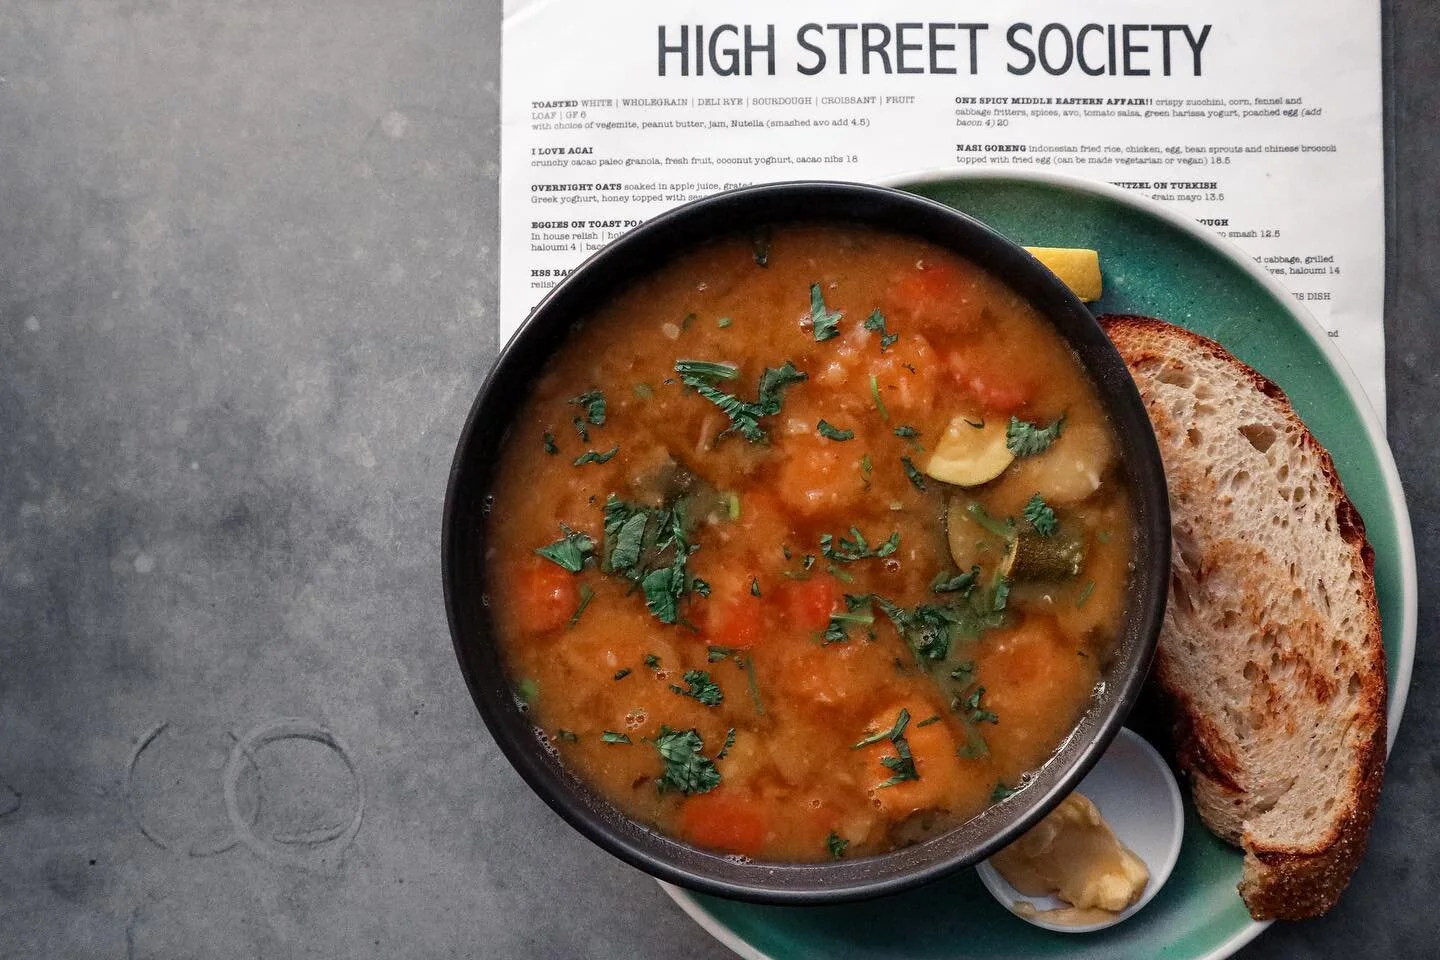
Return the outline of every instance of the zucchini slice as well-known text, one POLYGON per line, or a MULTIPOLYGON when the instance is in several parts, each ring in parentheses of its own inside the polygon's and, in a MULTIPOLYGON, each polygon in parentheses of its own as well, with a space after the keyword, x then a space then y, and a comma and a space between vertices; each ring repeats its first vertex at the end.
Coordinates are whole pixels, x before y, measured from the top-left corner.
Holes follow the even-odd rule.
POLYGON ((988 421, 961 415, 953 418, 938 441, 924 469, 925 474, 939 481, 965 487, 980 485, 996 478, 1014 461, 1014 455, 1009 449, 1006 441, 1007 421, 993 418, 988 421))

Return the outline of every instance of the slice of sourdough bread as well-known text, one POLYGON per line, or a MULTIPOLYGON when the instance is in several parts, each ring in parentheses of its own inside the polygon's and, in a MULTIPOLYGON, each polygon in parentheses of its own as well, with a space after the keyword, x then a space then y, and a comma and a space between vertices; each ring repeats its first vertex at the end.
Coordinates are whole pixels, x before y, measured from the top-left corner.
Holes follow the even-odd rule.
POLYGON ((1157 434, 1170 490, 1174 537, 1171 587, 1154 673, 1175 711, 1178 761, 1188 774, 1198 812, 1213 832, 1246 851, 1239 892, 1255 919, 1299 919, 1326 913, 1340 896, 1363 853, 1383 777, 1386 743, 1386 673, 1373 571, 1374 557, 1359 514, 1347 498, 1331 458, 1303 424, 1280 389, 1213 342, 1162 320, 1111 315, 1100 319, 1134 377, 1157 434))

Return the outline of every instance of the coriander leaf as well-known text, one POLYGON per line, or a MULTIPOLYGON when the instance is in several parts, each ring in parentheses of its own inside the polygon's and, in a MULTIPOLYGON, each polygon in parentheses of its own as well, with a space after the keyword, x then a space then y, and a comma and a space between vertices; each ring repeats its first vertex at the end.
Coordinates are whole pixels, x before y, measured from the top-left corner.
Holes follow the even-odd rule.
POLYGON ((761 592, 757 577, 752 576, 752 579, 750 585, 750 592, 752 596, 759 597, 761 596, 761 592))
POLYGON ((898 531, 893 532, 885 541, 872 548, 867 540, 857 527, 851 526, 849 530, 849 537, 836 538, 830 533, 822 534, 819 540, 822 554, 829 559, 847 563, 871 557, 880 558, 892 555, 899 548, 900 536, 898 531))
POLYGON ((590 438, 587 428, 583 419, 579 417, 572 418, 572 423, 582 442, 588 443, 590 438))
MULTIPOLYGON (((863 613, 849 612, 836 612, 831 614, 828 624, 822 636, 822 645, 829 645, 835 643, 848 643, 850 638, 848 633, 849 625, 854 624, 870 625, 874 623, 874 614, 867 609, 863 613)), ((863 600, 868 602, 868 598, 858 598, 863 600)))
POLYGON ((821 418, 817 425, 817 431, 821 436, 833 441, 837 441, 841 442, 850 440, 854 438, 855 434, 853 430, 836 428, 825 420, 821 418))
POLYGON ((656 782, 661 793, 674 791, 686 794, 705 793, 719 785, 722 777, 712 761, 703 755, 704 743, 700 734, 693 728, 685 731, 676 731, 664 725, 653 742, 664 762, 664 770, 656 782))
POLYGON ((981 702, 985 692, 985 687, 979 686, 965 698, 957 698, 954 705, 958 712, 962 712, 970 722, 978 724, 983 722, 998 723, 998 715, 983 707, 981 702))
POLYGON ((810 316, 815 342, 822 342, 839 335, 838 324, 844 313, 829 310, 825 303, 820 283, 812 283, 810 287, 810 316))
POLYGON ((912 426, 906 425, 901 425, 894 428, 893 432, 895 436, 905 439, 913 439, 918 437, 920 433, 917 429, 912 426))
POLYGON ((685 696, 690 696, 707 706, 714 707, 723 702, 723 693, 707 671, 691 669, 684 672, 683 677, 686 688, 673 684, 669 686, 673 692, 685 696))
POLYGON ((986 531, 1007 541, 1015 535, 1014 524, 1010 519, 999 520, 990 515, 979 502, 972 502, 967 505, 966 509, 976 524, 986 531))
POLYGON ((653 670, 657 670, 661 664, 661 660, 657 655, 651 654, 646 654, 643 659, 645 666, 653 670))
POLYGON ((773 415, 779 413, 783 398, 782 391, 787 387, 808 379, 808 375, 800 371, 790 362, 786 361, 781 367, 764 369, 759 384, 757 404, 765 415, 773 415))
POLYGON ((1065 418, 1062 416, 1047 427, 1039 427, 1032 423, 1018 419, 1012 415, 1007 428, 1006 443, 1008 449, 1018 457, 1034 456, 1044 452, 1061 434, 1065 418))
POLYGON ((618 444, 609 450, 602 453, 593 451, 588 451, 573 461, 573 466, 580 466, 591 463, 602 464, 607 462, 617 454, 619 449, 618 444))
POLYGON ((757 400, 753 402, 745 401, 734 395, 721 390, 715 385, 716 381, 735 379, 739 372, 731 365, 692 360, 679 360, 675 366, 683 384, 719 407, 731 421, 731 425, 721 435, 739 431, 750 442, 763 442, 769 438, 759 424, 760 417, 775 415, 781 410, 784 388, 807 379, 807 375, 797 370, 789 361, 777 368, 765 368, 760 379, 757 400))
POLYGON ((850 841, 839 836, 837 832, 831 831, 827 838, 827 847, 832 858, 837 860, 843 858, 850 841))
POLYGON ((571 573, 580 573, 588 559, 593 557, 595 544, 592 538, 581 532, 571 530, 562 524, 562 529, 565 534, 563 538, 549 545, 535 549, 535 553, 555 563, 571 573))
POLYGON ((721 646, 712 645, 707 647, 707 661, 711 663, 717 662, 738 653, 737 649, 721 646))
POLYGON ((691 590, 703 598, 709 598, 711 594, 711 589, 707 581, 697 577, 691 579, 691 590))
POLYGON ((890 787, 908 780, 919 780, 919 775, 904 731, 910 720, 910 715, 907 709, 901 707, 895 723, 890 730, 870 735, 853 745, 852 749, 856 749, 888 739, 894 746, 898 755, 882 757, 880 763, 887 769, 892 770, 892 776, 878 785, 879 788, 890 787))
POLYGON ((1011 586, 1010 581, 1002 577, 994 585, 992 596, 992 610, 1000 612, 1006 609, 1011 586))
POLYGON ((734 364, 697 360, 683 360, 676 361, 675 370, 683 377, 692 377, 708 380, 732 380, 739 378, 739 370, 734 364))
POLYGON ((910 714, 906 708, 901 708, 894 723, 890 729, 876 732, 868 735, 852 745, 852 749, 858 749, 888 739, 894 741, 903 736, 904 731, 910 720, 910 714))
POLYGON ((555 438, 552 432, 546 431, 543 438, 545 452, 550 455, 554 455, 558 453, 558 447, 556 444, 555 438))
POLYGON ((941 717, 937 714, 934 714, 929 717, 916 723, 916 727, 919 728, 933 724, 940 721, 941 717))
POLYGON ((678 616, 678 599, 683 591, 683 568, 679 570, 674 566, 656 568, 648 571, 641 580, 641 587, 645 597, 647 607, 653 615, 663 623, 674 624, 678 616))
POLYGON ((926 484, 923 476, 908 456, 902 456, 900 459, 908 479, 918 491, 923 492, 926 490, 926 484))
POLYGON ((865 329, 880 334, 880 348, 882 353, 899 339, 899 335, 889 333, 886 327, 886 319, 878 308, 862 323, 865 329))
POLYGON ((568 729, 560 728, 556 732, 556 739, 565 742, 573 743, 578 742, 578 736, 568 729))
POLYGON ((721 749, 716 755, 714 759, 718 761, 724 758, 734 744, 736 739, 736 728, 730 727, 727 731, 726 737, 721 749))
POLYGON ((730 327, 734 321, 729 316, 723 316, 717 319, 717 328, 724 329, 730 327))
POLYGON ((582 583, 579 588, 579 601, 575 610, 569 620, 568 624, 571 628, 578 624, 580 618, 594 597, 594 591, 588 584, 582 583))
POLYGON ((631 669, 627 667, 628 668, 622 668, 614 674, 613 679, 617 681, 623 679, 631 674, 631 669))
POLYGON ((1024 517, 1038 533, 1045 537, 1053 536, 1058 528, 1058 522, 1054 510, 1046 504, 1041 494, 1037 493, 1026 503, 1023 512, 1024 517))
POLYGON ((590 424, 597 426, 604 425, 606 417, 606 399, 603 392, 596 388, 569 400, 569 404, 580 406, 585 409, 586 417, 590 424))
POLYGON ((633 742, 627 734, 614 732, 606 730, 602 732, 602 741, 606 743, 617 744, 630 744, 633 742))
POLYGON ((937 594, 969 592, 978 580, 980 569, 977 565, 972 567, 970 571, 958 574, 953 577, 945 578, 944 573, 940 574, 932 584, 932 592, 937 594))
POLYGON ((1001 781, 997 782, 991 793, 990 800, 992 804, 1000 802, 1015 794, 1018 788, 1010 788, 1001 781))

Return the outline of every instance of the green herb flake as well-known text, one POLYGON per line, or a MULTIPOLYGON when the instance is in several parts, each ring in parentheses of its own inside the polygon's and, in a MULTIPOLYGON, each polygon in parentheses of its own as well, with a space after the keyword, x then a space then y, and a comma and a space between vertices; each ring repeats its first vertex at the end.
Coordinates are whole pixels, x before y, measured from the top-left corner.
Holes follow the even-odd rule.
POLYGON ((572 424, 576 431, 582 442, 588 443, 590 439, 588 429, 583 419, 578 416, 572 419, 572 424))
POLYGON ((990 533, 1007 541, 1015 536, 1014 523, 1010 519, 999 520, 988 513, 981 504, 974 502, 967 504, 966 510, 978 526, 990 533))
POLYGON ((979 686, 966 697, 958 698, 955 705, 957 712, 961 712, 973 724, 985 723, 998 724, 998 715, 982 706, 982 700, 986 690, 983 686, 979 686))
POLYGON ((822 342, 839 335, 838 324, 844 313, 829 310, 825 302, 820 283, 812 283, 810 287, 810 316, 815 342, 822 342))
POLYGON ((556 739, 563 742, 576 743, 579 738, 575 733, 567 729, 559 728, 556 732, 556 739))
POLYGON ((1023 516, 1038 533, 1046 537, 1052 536, 1057 532, 1059 524, 1053 509, 1046 504, 1041 494, 1037 493, 1032 496, 1023 509, 1023 516))
POLYGON ((742 515, 740 498, 737 493, 730 492, 725 495, 727 515, 729 520, 733 522, 739 520, 742 515))
POLYGON ((1002 577, 994 584, 992 595, 992 610, 999 612, 1004 611, 1007 606, 1011 585, 1009 580, 1002 577))
POLYGON ((732 318, 727 316, 723 316, 717 319, 717 328, 724 329, 730 327, 733 322, 732 318))
POLYGON ((569 404, 580 406, 584 409, 586 418, 590 424, 597 426, 604 425, 606 418, 606 399, 604 393, 598 389, 589 391, 569 400, 569 404))
POLYGON ((1013 788, 1006 785, 1001 780, 997 782, 991 793, 990 800, 992 804, 999 803, 1016 793, 1019 788, 1013 788))
POLYGON ((584 533, 572 530, 562 524, 563 538, 549 545, 535 549, 535 553, 557 564, 572 574, 579 574, 588 560, 594 556, 595 543, 593 539, 584 533))
POLYGON ((520 681, 516 687, 516 693, 521 700, 527 705, 533 705, 538 695, 538 685, 534 679, 526 678, 520 681))
POLYGON ((848 441, 854 438, 855 434, 853 430, 836 428, 825 420, 821 418, 817 425, 817 432, 823 437, 830 440, 840 442, 848 441))
POLYGON ((822 635, 822 645, 850 642, 849 629, 852 625, 863 625, 868 627, 874 623, 874 616, 869 607, 869 596, 854 597, 846 595, 847 612, 831 612, 827 626, 822 635))
POLYGON ((687 794, 706 793, 720 784, 721 776, 713 761, 703 755, 704 743, 700 734, 694 729, 676 731, 664 725, 653 742, 664 763, 664 770, 656 782, 660 793, 675 792, 687 794))
POLYGON ((594 591, 588 584, 582 583, 579 588, 579 602, 568 622, 568 626, 572 627, 576 626, 586 609, 593 599, 594 595, 594 591))
POLYGON ((809 554, 805 554, 802 559, 802 568, 806 571, 811 570, 816 561, 816 556, 809 554))
POLYGON ((850 841, 839 836, 837 832, 831 831, 828 836, 826 843, 832 859, 838 860, 844 857, 846 849, 849 847, 850 841))
POLYGON ((718 381, 735 379, 740 375, 734 365, 698 360, 678 360, 674 366, 683 384, 721 409, 732 423, 720 436, 736 431, 751 442, 764 442, 769 438, 759 423, 760 418, 779 414, 783 400, 783 391, 790 386, 808 379, 806 374, 798 370, 788 360, 780 367, 764 369, 760 378, 757 401, 745 401, 718 388, 718 381))
POLYGON ((588 451, 575 459, 572 464, 575 466, 581 466, 592 463, 599 464, 604 464, 613 458, 619 452, 619 446, 617 445, 602 453, 594 451, 588 451))
POLYGON ((684 687, 674 684, 670 684, 670 689, 677 694, 692 697, 707 706, 714 707, 723 702, 723 692, 706 670, 686 670, 683 675, 684 687))
POLYGON ((925 492, 926 488, 924 477, 908 456, 902 456, 900 459, 907 477, 913 486, 920 492, 925 492))
POLYGON ((1083 607, 1093 593, 1095 586, 1095 581, 1092 580, 1087 582, 1081 590, 1075 602, 1075 607, 1078 609, 1083 607))
POLYGON ((906 781, 920 779, 909 745, 904 732, 910 720, 910 715, 907 709, 901 708, 891 729, 875 733, 867 736, 853 745, 851 749, 857 749, 886 740, 891 741, 898 755, 881 757, 880 764, 893 773, 891 777, 879 784, 877 788, 891 787, 906 781))
POLYGON ((886 319, 878 308, 863 322, 863 327, 867 330, 878 333, 881 352, 884 352, 899 339, 899 335, 888 332, 886 325, 886 319))
POLYGON ((753 575, 750 584, 750 591, 751 595, 757 598, 761 596, 761 590, 758 582, 758 578, 753 575))
POLYGON ((831 560, 847 563, 867 558, 883 558, 894 554, 899 547, 900 539, 900 531, 895 531, 885 540, 873 547, 857 527, 851 526, 848 532, 850 536, 837 538, 828 533, 822 534, 819 540, 822 555, 831 560))
POLYGON ((613 744, 631 744, 633 740, 626 734, 607 730, 602 732, 601 738, 603 742, 613 744))
POLYGON ((860 460, 860 468, 865 486, 868 488, 870 484, 873 471, 873 464, 869 455, 865 453, 860 460))
POLYGON ((612 678, 617 681, 621 680, 630 675, 632 671, 629 667, 618 670, 612 678))
POLYGON ((553 432, 546 431, 543 436, 544 449, 547 454, 554 455, 558 453, 558 448, 553 432))
POLYGON ((644 666, 652 670, 658 670, 661 663, 661 658, 653 654, 646 654, 643 659, 644 666))
POLYGON ((883 421, 887 422, 890 420, 888 411, 881 397, 877 376, 872 374, 869 378, 871 393, 877 409, 883 421))
POLYGON ((709 599, 711 593, 711 588, 707 581, 697 577, 692 579, 690 587, 692 591, 703 598, 709 599))
POLYGON ((736 728, 730 727, 727 731, 726 737, 721 749, 715 756, 715 761, 719 761, 725 757, 735 742, 737 733, 736 728))
POLYGON ((1065 418, 1062 416, 1048 426, 1042 428, 1030 422, 1024 421, 1012 416, 1007 427, 1006 445, 1009 450, 1018 457, 1025 457, 1037 455, 1048 449, 1061 434, 1065 418))
POLYGON ((939 722, 941 718, 939 714, 934 714, 918 722, 915 725, 917 729, 923 727, 939 722))
POLYGON ((854 577, 834 564, 828 564, 826 569, 829 574, 839 580, 847 584, 854 583, 854 577))
POLYGON ((979 577, 980 570, 978 566, 972 566, 970 571, 963 572, 947 578, 944 573, 939 574, 931 586, 932 592, 937 594, 954 593, 967 593, 973 588, 979 577))
POLYGON ((904 439, 913 439, 919 437, 920 433, 915 427, 908 425, 901 425, 894 428, 893 432, 895 436, 904 439))

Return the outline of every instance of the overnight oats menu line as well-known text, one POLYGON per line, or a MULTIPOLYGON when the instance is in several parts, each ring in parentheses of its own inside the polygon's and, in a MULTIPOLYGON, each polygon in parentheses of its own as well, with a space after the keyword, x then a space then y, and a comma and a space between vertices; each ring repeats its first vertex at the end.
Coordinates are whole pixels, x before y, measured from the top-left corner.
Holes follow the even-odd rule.
POLYGON ((779 6, 746 0, 724 6, 639 0, 616 7, 560 2, 506 3, 502 105, 501 330, 508 337, 538 299, 590 253, 662 210, 734 186, 807 177, 869 181, 920 169, 1047 171, 1104 181, 1166 204, 1240 246, 1314 314, 1356 371, 1377 410, 1384 413, 1383 212, 1379 13, 1375 3, 1347 0, 1321 8, 1290 0, 1258 5, 1225 0, 1200 10, 1178 2, 1116 2, 1084 11, 1072 4, 1020 2, 968 8, 965 22, 945 3, 907 2, 883 11, 855 2, 779 6))

